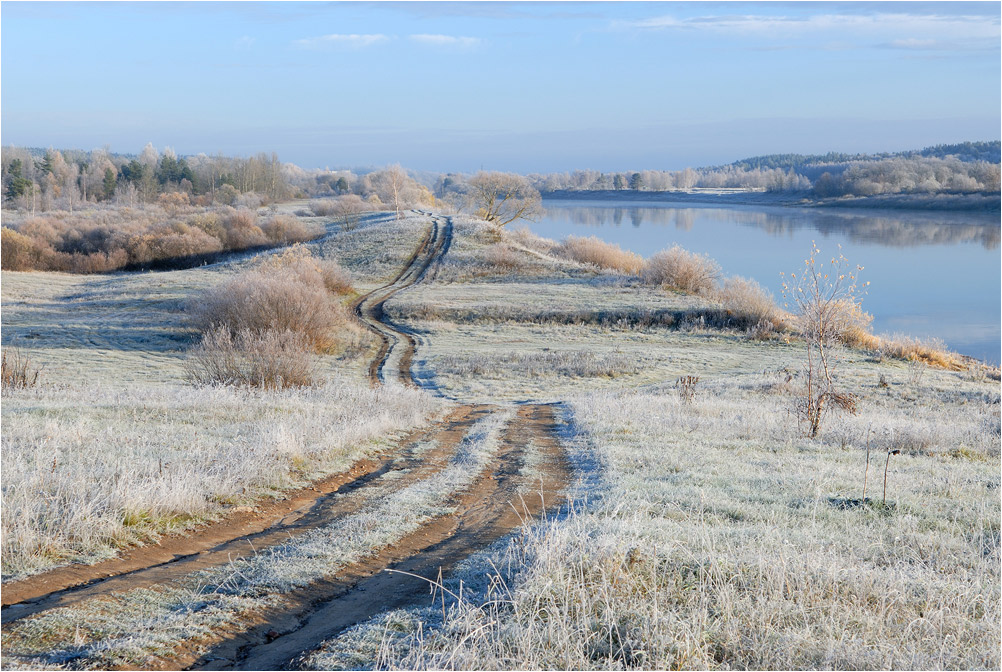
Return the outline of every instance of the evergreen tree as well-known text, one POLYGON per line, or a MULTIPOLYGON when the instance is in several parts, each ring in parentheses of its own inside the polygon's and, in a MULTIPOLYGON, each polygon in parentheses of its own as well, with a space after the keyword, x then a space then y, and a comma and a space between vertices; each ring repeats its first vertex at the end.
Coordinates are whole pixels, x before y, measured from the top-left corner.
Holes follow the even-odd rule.
POLYGON ((7 199, 13 200, 23 195, 31 193, 33 185, 30 180, 24 178, 22 173, 23 167, 22 160, 17 158, 12 160, 9 169, 9 174, 11 178, 6 193, 7 199))
POLYGON ((110 199, 113 195, 117 184, 116 172, 110 167, 105 170, 103 182, 103 198, 106 200, 110 199))

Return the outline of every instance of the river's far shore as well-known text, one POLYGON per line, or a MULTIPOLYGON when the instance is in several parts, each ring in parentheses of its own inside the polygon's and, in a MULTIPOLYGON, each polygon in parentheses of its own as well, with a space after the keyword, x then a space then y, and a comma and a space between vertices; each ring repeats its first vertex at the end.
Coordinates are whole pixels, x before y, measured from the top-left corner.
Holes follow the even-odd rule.
POLYGON ((656 191, 621 190, 561 190, 542 192, 543 200, 582 200, 711 205, 737 205, 838 208, 951 212, 1002 212, 1002 197, 998 194, 943 194, 937 195, 915 194, 892 194, 864 197, 815 198, 807 192, 770 192, 759 189, 725 188, 689 189, 688 190, 656 191))

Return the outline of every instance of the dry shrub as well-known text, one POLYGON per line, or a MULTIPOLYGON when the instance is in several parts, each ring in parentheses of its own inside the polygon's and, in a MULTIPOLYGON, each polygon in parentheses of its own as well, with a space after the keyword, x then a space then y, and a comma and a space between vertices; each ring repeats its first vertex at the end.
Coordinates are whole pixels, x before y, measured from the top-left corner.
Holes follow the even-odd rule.
POLYGON ((554 254, 561 257, 582 263, 594 265, 600 268, 613 270, 632 275, 638 274, 644 266, 644 259, 639 255, 621 248, 617 245, 603 241, 594 236, 584 237, 568 236, 554 250, 554 254))
POLYGON ((310 202, 308 207, 315 216, 331 216, 335 214, 337 210, 337 202, 333 199, 317 199, 310 202))
POLYGON ((669 249, 656 253, 645 262, 642 273, 646 283, 662 287, 668 287, 695 294, 707 294, 713 291, 720 276, 720 266, 708 256, 692 253, 676 245, 669 249))
POLYGON ((338 346, 337 329, 349 320, 345 308, 333 300, 330 294, 322 284, 315 284, 305 279, 292 269, 281 269, 277 271, 249 271, 210 291, 203 297, 195 313, 195 321, 205 331, 220 326, 225 327, 233 334, 246 330, 257 332, 270 331, 292 331, 305 337, 316 352, 331 352, 338 346))
POLYGON ((0 355, 0 386, 5 394, 16 389, 23 389, 37 386, 40 370, 31 363, 30 358, 18 348, 8 348, 0 355))
POLYGON ((506 238, 513 244, 518 245, 531 250, 545 254, 552 254, 557 243, 550 239, 544 238, 535 234, 526 226, 522 225, 506 231, 506 238))
POLYGON ((333 210, 332 214, 334 218, 340 225, 344 231, 348 231, 353 230, 358 227, 363 213, 371 210, 371 206, 359 196, 354 194, 348 194, 338 197, 333 203, 333 210))
POLYGON ((281 389, 288 387, 304 387, 314 385, 317 381, 315 356, 310 352, 311 344, 304 334, 289 331, 241 329, 234 334, 224 326, 218 326, 205 333, 200 344, 193 350, 185 365, 189 379, 199 384, 217 384, 281 389))
POLYGON ((777 307, 773 296, 756 281, 738 276, 732 276, 724 281, 723 285, 716 293, 715 297, 727 312, 729 317, 758 338, 764 338, 786 327, 786 315, 777 307))
POLYGON ((0 231, 0 269, 11 271, 25 271, 34 270, 37 266, 40 254, 33 239, 9 228, 3 227, 0 231))
POLYGON ((224 225, 227 231, 227 247, 236 250, 265 245, 269 242, 267 237, 257 224, 257 214, 246 209, 241 209, 229 213, 224 220, 224 225))
POLYGON ((160 227, 148 233, 132 237, 126 245, 129 261, 135 264, 141 264, 165 260, 212 254, 223 250, 223 243, 217 238, 196 227, 192 227, 182 223, 177 223, 173 225, 160 227))
POLYGON ((207 292, 198 302, 193 312, 194 321, 204 332, 223 326, 234 336, 245 330, 257 333, 268 331, 289 331, 302 335, 316 353, 329 353, 340 349, 346 340, 343 332, 351 332, 356 329, 346 308, 336 300, 334 295, 351 287, 346 275, 335 263, 313 259, 305 249, 295 248, 263 262, 258 266, 207 292))
POLYGON ((199 229, 211 236, 217 238, 223 245, 227 239, 227 232, 218 212, 204 212, 189 218, 186 223, 191 227, 199 229))
POLYGON ((194 265, 225 251, 277 245, 311 239, 320 232, 290 216, 278 214, 262 224, 252 211, 222 208, 218 211, 197 213, 175 218, 165 217, 165 213, 178 213, 182 208, 136 210, 107 207, 75 212, 52 212, 43 217, 32 217, 3 229, 3 257, 0 263, 5 270, 35 270, 92 273, 113 271, 125 268, 180 267, 194 265))
POLYGON ((844 299, 833 302, 833 309, 826 315, 837 340, 846 345, 852 347, 867 349, 875 349, 879 346, 880 340, 869 332, 873 317, 861 309, 860 304, 844 299))
POLYGON ((312 284, 321 283, 330 293, 338 295, 347 295, 354 291, 350 273, 344 269, 333 258, 317 258, 312 255, 309 250, 300 244, 296 244, 281 252, 261 260, 259 264, 261 268, 282 269, 291 269, 304 280, 312 284))
POLYGON ((297 218, 287 215, 275 215, 259 226, 271 242, 304 242, 317 236, 321 232, 307 226, 297 218))

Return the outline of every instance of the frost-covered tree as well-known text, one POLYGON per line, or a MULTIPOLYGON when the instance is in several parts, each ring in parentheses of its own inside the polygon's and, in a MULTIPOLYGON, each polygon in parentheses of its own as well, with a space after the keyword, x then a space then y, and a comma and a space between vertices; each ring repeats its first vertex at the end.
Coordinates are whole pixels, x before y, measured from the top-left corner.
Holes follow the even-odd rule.
POLYGON ((500 227, 518 219, 532 220, 542 213, 541 197, 539 191, 534 188, 525 177, 510 173, 480 171, 469 180, 470 191, 469 196, 478 216, 500 227))

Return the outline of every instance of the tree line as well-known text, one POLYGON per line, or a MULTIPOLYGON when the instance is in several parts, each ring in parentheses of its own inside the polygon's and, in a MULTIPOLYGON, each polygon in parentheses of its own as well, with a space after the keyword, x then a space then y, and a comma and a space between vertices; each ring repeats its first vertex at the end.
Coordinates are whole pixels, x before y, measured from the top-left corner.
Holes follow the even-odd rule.
POLYGON ((844 196, 872 196, 882 194, 937 194, 998 193, 1000 189, 1000 141, 939 145, 915 151, 871 155, 834 153, 819 155, 779 154, 748 158, 727 165, 675 171, 648 170, 606 173, 592 170, 530 175, 530 180, 541 192, 606 190, 667 191, 700 188, 750 188, 778 192, 800 192, 822 198, 844 196))
MULTIPOLYGON (((0 162, 4 206, 34 213, 55 210, 71 211, 88 203, 108 202, 133 207, 165 200, 182 204, 251 207, 296 196, 338 200, 353 210, 391 208, 396 211, 441 200, 461 208, 469 205, 473 193, 485 194, 476 176, 453 173, 442 174, 409 172, 397 165, 373 171, 309 170, 279 160, 276 154, 261 153, 249 158, 199 155, 181 157, 168 147, 161 153, 150 143, 137 155, 117 155, 104 150, 85 151, 3 147, 0 162)), ((1000 189, 999 141, 942 145, 909 152, 875 155, 830 153, 822 155, 777 154, 740 160, 728 165, 671 171, 655 170, 612 172, 586 170, 525 176, 528 188, 541 192, 609 190, 618 191, 668 191, 701 188, 738 188, 795 193, 822 198, 892 194, 997 194, 1000 189)), ((506 173, 510 187, 525 194, 526 187, 506 173)))
POLYGON ((276 154, 259 154, 248 158, 200 155, 180 158, 170 147, 160 152, 150 143, 136 156, 114 154, 102 149, 91 151, 49 149, 42 151, 6 146, 1 149, 2 185, 5 205, 28 211, 73 210, 89 203, 110 202, 132 206, 156 202, 165 194, 183 194, 191 204, 258 205, 262 202, 287 199, 296 193, 291 179, 296 172, 295 167, 280 162, 276 154), (244 203, 238 202, 244 194, 256 195, 244 203))

